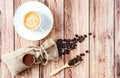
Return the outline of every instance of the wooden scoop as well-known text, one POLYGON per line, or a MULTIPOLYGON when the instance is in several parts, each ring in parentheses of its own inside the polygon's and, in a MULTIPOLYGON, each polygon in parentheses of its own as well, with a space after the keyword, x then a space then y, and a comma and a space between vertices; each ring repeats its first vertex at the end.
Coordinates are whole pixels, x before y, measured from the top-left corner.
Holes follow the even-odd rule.
POLYGON ((78 65, 80 62, 80 61, 74 64, 75 65, 70 65, 67 63, 61 67, 57 69, 51 73, 50 72, 50 76, 52 76, 56 74, 62 70, 66 68, 78 65))

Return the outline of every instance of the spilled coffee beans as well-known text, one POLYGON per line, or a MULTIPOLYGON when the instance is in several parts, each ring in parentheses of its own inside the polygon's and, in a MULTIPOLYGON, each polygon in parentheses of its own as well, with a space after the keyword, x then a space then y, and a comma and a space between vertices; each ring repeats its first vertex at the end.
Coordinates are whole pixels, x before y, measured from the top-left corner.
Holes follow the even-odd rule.
POLYGON ((77 45, 77 41, 78 42, 80 43, 84 41, 87 36, 88 35, 80 35, 80 36, 77 34, 74 35, 76 36, 72 39, 58 39, 57 42, 56 42, 59 54, 59 56, 66 55, 64 54, 69 54, 71 50, 76 49, 77 45))

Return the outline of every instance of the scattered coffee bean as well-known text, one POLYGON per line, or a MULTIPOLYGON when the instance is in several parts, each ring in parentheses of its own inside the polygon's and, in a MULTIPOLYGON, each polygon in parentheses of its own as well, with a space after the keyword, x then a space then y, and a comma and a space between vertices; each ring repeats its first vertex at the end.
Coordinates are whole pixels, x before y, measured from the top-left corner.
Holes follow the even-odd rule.
POLYGON ((89 53, 89 51, 87 50, 84 52, 89 53))
POLYGON ((84 36, 85 37, 87 37, 86 33, 84 36))
POLYGON ((80 61, 83 61, 82 57, 80 57, 80 61))
POLYGON ((92 35, 92 33, 89 33, 89 35, 92 35))
POLYGON ((76 37, 78 37, 78 34, 75 34, 76 37))
POLYGON ((80 56, 85 56, 85 54, 83 53, 81 53, 80 56))

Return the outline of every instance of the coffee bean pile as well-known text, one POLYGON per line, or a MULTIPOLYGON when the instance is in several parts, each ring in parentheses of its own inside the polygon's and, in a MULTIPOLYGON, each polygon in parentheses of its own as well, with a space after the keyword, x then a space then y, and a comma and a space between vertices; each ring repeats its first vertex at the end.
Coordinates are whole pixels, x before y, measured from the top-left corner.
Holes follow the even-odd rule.
POLYGON ((77 34, 74 35, 76 36, 72 39, 57 39, 57 42, 56 42, 58 50, 59 56, 66 55, 64 54, 69 54, 71 50, 76 49, 77 45, 77 41, 78 42, 80 43, 84 41, 87 36, 88 35, 80 35, 80 36, 77 34))
MULTIPOLYGON (((77 63, 84 60, 83 59, 82 57, 85 56, 85 53, 80 53, 80 55, 78 55, 74 58, 69 61, 68 64, 68 65, 72 66, 70 65, 75 65, 77 63)), ((84 52, 89 53, 89 51, 87 50, 84 52)))

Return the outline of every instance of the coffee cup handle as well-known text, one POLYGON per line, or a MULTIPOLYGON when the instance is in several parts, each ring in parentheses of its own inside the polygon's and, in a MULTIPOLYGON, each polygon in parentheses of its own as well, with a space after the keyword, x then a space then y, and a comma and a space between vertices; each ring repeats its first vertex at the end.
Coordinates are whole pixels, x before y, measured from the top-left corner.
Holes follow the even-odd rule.
POLYGON ((45 30, 41 28, 38 29, 42 32, 45 32, 45 30))

